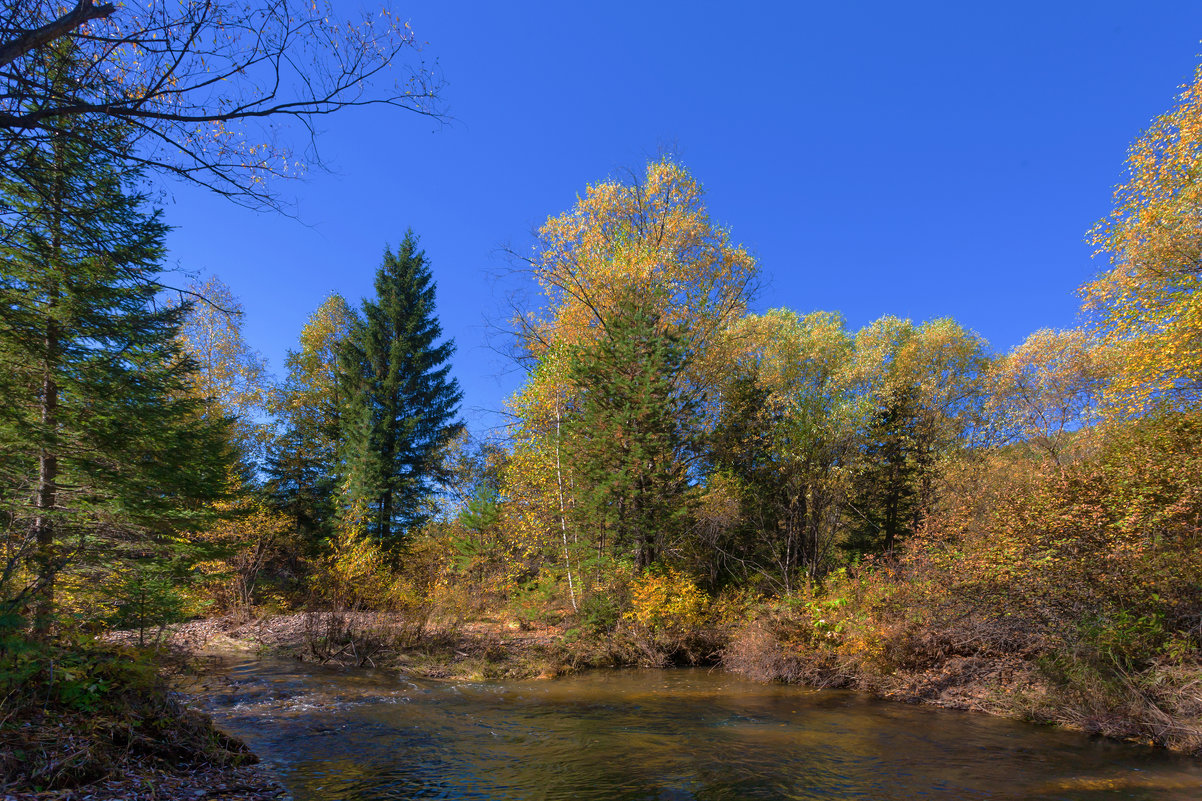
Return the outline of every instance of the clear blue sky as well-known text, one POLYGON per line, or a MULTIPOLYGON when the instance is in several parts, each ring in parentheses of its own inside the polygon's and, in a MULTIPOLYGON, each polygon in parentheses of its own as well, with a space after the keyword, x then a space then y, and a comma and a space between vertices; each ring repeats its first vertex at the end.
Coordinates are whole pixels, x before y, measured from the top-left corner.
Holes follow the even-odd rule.
POLYGON ((522 377, 488 347, 488 319, 503 318, 506 282, 489 279, 506 265, 498 249, 530 250, 531 233, 547 216, 567 210, 587 185, 671 147, 705 186, 711 214, 759 258, 765 283, 755 309, 840 310, 856 328, 886 313, 922 320, 950 315, 1004 351, 1038 328, 1074 325, 1078 286, 1096 271, 1084 233, 1109 207, 1129 143, 1153 117, 1169 108, 1202 52, 1202 4, 1196 0, 1123 2, 783 2, 779 3, 443 2, 398 5, 441 68, 452 122, 444 127, 402 111, 356 110, 328 119, 319 147, 333 170, 280 188, 296 202, 302 222, 246 210, 176 185, 167 205, 172 266, 219 275, 246 305, 245 332, 277 373, 309 314, 334 289, 356 302, 368 293, 385 244, 397 244, 408 226, 420 235, 438 283, 439 317, 458 347, 453 370, 465 392, 465 417, 482 434, 522 377))

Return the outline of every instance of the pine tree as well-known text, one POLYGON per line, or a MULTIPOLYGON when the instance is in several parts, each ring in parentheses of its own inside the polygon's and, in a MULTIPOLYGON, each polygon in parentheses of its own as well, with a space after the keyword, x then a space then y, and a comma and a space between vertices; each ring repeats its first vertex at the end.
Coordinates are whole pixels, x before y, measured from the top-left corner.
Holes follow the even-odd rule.
MULTIPOLYGON (((177 349, 174 339, 185 308, 155 305, 166 228, 158 212, 143 211, 147 197, 131 189, 136 178, 105 154, 120 148, 120 128, 90 129, 84 137, 65 119, 43 145, 30 145, 14 156, 23 161, 22 180, 0 183, 3 211, 12 224, 0 246, 0 452, 5 453, 0 481, 7 508, 6 551, 12 555, 0 582, 0 593, 9 609, 24 609, 33 599, 37 630, 47 632, 53 617, 56 579, 68 564, 93 566, 115 553, 110 544, 101 549, 97 537, 127 542, 135 532, 164 534, 193 522, 202 501, 220 493, 229 458, 222 443, 224 420, 205 415, 206 406, 189 393, 193 365, 177 349), (23 575, 33 576, 31 582, 15 586, 23 575), (105 148, 92 148, 104 136, 105 148)), ((45 67, 50 81, 68 81, 70 54, 47 51, 45 67)))
POLYGON ((690 432, 696 429, 697 403, 681 388, 687 357, 682 332, 664 321, 662 313, 644 299, 626 299, 610 314, 597 341, 581 349, 572 364, 572 378, 579 392, 578 412, 563 431, 563 444, 575 478, 573 512, 580 529, 593 532, 599 552, 607 547, 620 556, 630 554, 641 569, 654 563, 688 514, 687 462, 691 451, 690 432))
POLYGON ((399 533, 420 525, 427 517, 423 504, 433 490, 440 473, 439 457, 445 446, 463 427, 457 416, 462 395, 455 380, 450 377, 450 359, 455 347, 452 339, 439 343, 442 331, 435 314, 435 285, 424 252, 418 249, 418 238, 409 230, 396 254, 387 249, 375 280, 376 299, 363 303, 361 319, 354 321, 339 355, 346 407, 341 415, 345 504, 361 502, 371 511, 372 527, 381 542, 391 544, 399 533))

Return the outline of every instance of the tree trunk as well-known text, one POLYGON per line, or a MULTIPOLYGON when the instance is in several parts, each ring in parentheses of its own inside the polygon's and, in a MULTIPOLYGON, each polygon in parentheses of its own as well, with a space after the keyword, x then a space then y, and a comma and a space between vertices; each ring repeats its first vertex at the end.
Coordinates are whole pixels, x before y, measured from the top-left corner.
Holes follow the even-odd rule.
MULTIPOLYGON (((35 563, 38 576, 34 618, 34 633, 40 637, 48 637, 52 629, 54 613, 55 580, 60 567, 55 541, 54 509, 57 502, 58 450, 58 395, 57 374, 60 333, 56 317, 59 295, 59 287, 53 269, 46 290, 46 325, 43 344, 42 383, 40 403, 41 439, 38 457, 38 472, 34 493, 35 518, 33 524, 36 547, 35 563)), ((53 265, 62 271, 61 257, 62 239, 61 227, 63 198, 65 189, 60 168, 52 192, 52 236, 50 257, 53 265)), ((56 166, 61 168, 61 136, 57 135, 53 139, 56 166)))
POLYGON ((56 575, 59 569, 55 538, 53 511, 57 501, 57 485, 58 463, 54 440, 57 424, 58 389, 54 373, 58 343, 58 325, 52 320, 48 323, 45 341, 46 352, 43 372, 41 405, 42 443, 38 459, 38 473, 34 496, 36 513, 33 525, 37 551, 38 587, 34 626, 35 632, 42 637, 50 633, 54 612, 54 588, 56 575))
POLYGON ((900 491, 895 480, 890 488, 888 497, 886 502, 884 551, 887 556, 892 556, 898 527, 898 510, 900 499, 900 491))
POLYGON ((570 600, 574 611, 578 611, 575 589, 571 567, 567 534, 566 511, 560 448, 561 424, 561 414, 558 393, 556 399, 556 433, 555 450, 559 513, 564 557, 569 590, 570 600))
POLYGON ((389 540, 391 533, 392 507, 392 490, 385 490, 381 499, 381 505, 379 529, 379 536, 381 545, 385 545, 389 540))

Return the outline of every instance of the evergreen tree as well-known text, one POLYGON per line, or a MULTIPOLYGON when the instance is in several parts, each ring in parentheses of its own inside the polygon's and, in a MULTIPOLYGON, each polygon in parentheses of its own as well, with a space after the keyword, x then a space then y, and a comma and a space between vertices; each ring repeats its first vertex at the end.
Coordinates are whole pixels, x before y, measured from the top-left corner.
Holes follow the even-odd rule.
POLYGON ((360 501, 370 510, 372 527, 381 542, 390 543, 399 533, 420 525, 428 516, 424 505, 440 475, 439 458, 445 446, 463 427, 457 416, 462 395, 455 380, 450 377, 450 359, 455 347, 452 339, 439 343, 442 331, 435 314, 435 285, 424 252, 418 249, 418 238, 409 230, 396 254, 387 249, 375 280, 376 300, 363 302, 361 319, 354 320, 339 354, 345 408, 341 416, 345 502, 349 505, 360 501))
POLYGON ((881 398, 865 433, 863 469, 856 481, 851 506, 854 512, 844 549, 854 553, 882 553, 891 555, 898 541, 916 530, 919 522, 919 485, 923 454, 918 450, 918 412, 914 390, 904 387, 887 397, 881 398))
MULTIPOLYGON (((113 543, 128 542, 134 533, 164 534, 194 521, 200 501, 219 495, 229 461, 223 442, 225 420, 205 415, 206 405, 190 396, 192 365, 179 351, 174 339, 185 308, 155 305, 166 228, 158 212, 144 212, 145 196, 131 189, 136 178, 105 154, 121 148, 121 129, 90 127, 84 136, 65 118, 43 144, 29 145, 14 156, 25 164, 20 180, 0 183, 4 214, 22 221, 0 245, 0 452, 5 453, 0 480, 7 507, 6 551, 11 555, 0 592, 9 608, 23 609, 34 599, 37 630, 48 631, 52 621, 56 578, 69 563, 94 566, 114 555, 113 543), (103 136, 105 148, 92 147, 103 136), (17 586, 24 574, 33 580, 17 586)), ((68 81, 70 53, 47 51, 44 66, 50 81, 68 81)))
POLYGON ((727 489, 737 501, 740 512, 735 523, 711 533, 709 560, 715 579, 749 581, 768 577, 774 587, 786 590, 794 586, 806 565, 807 501, 809 497, 806 459, 787 458, 786 447, 798 439, 788 436, 787 410, 772 400, 770 391, 764 385, 755 364, 748 368, 733 367, 737 372, 725 389, 718 418, 708 441, 709 474, 725 476, 727 489))
POLYGON ((268 488, 277 506, 292 518, 299 536, 311 545, 330 534, 338 483, 341 400, 338 367, 338 352, 347 336, 356 313, 339 294, 332 294, 317 308, 301 332, 299 350, 289 352, 285 362, 288 372, 285 382, 273 393, 272 412, 282 425, 282 430, 269 447, 267 464, 268 488))
POLYGON ((687 464, 691 449, 690 434, 696 427, 697 405, 682 388, 687 355, 682 332, 665 322, 655 306, 644 299, 625 299, 610 316, 599 339, 579 352, 572 365, 572 378, 579 391, 578 412, 563 431, 563 446, 576 479, 573 506, 577 524, 596 537, 598 550, 632 555, 641 569, 656 561, 686 518, 688 510, 687 464))

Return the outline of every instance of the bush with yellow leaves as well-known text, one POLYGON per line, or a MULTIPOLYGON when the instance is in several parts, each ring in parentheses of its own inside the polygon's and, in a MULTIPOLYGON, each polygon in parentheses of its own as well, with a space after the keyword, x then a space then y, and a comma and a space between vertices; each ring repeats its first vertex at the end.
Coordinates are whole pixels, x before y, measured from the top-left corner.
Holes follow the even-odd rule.
POLYGON ((634 647, 637 661, 643 664, 657 666, 683 661, 693 663, 710 661, 716 654, 721 639, 710 625, 711 598, 696 583, 693 578, 673 568, 657 568, 646 571, 632 580, 630 587, 630 608, 622 616, 622 632, 634 647))
POLYGON ((634 580, 631 587, 631 609, 624 615, 625 619, 650 632, 680 634, 700 627, 705 623, 710 604, 710 597, 699 588, 691 577, 672 568, 647 571, 634 580))
POLYGON ((423 636, 431 613, 430 588, 410 575, 402 573, 395 568, 390 554, 366 532, 364 509, 356 505, 347 513, 339 524, 328 555, 320 561, 313 577, 313 593, 326 610, 309 616, 307 634, 311 654, 323 661, 349 661, 362 665, 374 664, 373 657, 386 649, 412 644, 423 636))

